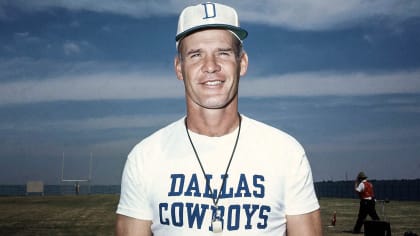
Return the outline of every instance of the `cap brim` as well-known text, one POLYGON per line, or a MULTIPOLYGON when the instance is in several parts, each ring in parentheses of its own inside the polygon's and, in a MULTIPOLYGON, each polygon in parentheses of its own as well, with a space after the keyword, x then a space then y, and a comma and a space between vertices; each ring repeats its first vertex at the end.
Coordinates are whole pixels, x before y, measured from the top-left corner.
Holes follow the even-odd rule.
POLYGON ((188 35, 200 30, 207 29, 224 29, 232 31, 235 35, 237 35, 240 40, 241 40, 245 39, 248 35, 248 32, 242 28, 230 25, 218 24, 209 24, 207 25, 202 25, 194 27, 184 31, 176 36, 176 41, 178 41, 187 36, 188 35))

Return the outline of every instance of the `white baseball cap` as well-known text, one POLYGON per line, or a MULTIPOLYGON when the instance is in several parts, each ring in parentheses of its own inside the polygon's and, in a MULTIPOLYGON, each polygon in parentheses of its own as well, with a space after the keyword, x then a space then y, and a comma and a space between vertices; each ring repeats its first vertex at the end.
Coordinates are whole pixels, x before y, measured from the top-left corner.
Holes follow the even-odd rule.
POLYGON ((198 30, 209 28, 213 28, 226 29, 230 31, 237 37, 241 40, 245 39, 249 33, 239 26, 239 21, 238 16, 235 10, 231 7, 222 4, 216 3, 208 2, 204 3, 187 7, 182 11, 179 17, 176 39, 177 44, 181 39, 190 34, 198 30))

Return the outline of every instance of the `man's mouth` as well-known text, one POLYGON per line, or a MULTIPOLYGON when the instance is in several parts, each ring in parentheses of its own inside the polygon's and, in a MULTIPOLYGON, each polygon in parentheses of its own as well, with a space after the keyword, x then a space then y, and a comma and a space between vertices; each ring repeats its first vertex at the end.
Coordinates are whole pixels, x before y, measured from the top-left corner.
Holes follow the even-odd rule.
POLYGON ((222 84, 223 82, 219 80, 215 80, 217 81, 208 81, 203 84, 210 86, 214 86, 222 84))

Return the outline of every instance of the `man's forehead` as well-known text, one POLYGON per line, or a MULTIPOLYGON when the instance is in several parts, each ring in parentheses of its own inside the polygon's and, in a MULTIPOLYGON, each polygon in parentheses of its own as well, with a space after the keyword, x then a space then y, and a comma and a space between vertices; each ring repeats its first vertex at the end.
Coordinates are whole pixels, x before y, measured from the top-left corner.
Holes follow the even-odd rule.
POLYGON ((194 47, 200 45, 204 46, 217 45, 226 45, 223 47, 231 47, 233 44, 234 37, 235 37, 230 31, 222 29, 205 29, 207 30, 199 31, 195 32, 187 36, 181 40, 181 44, 182 43, 184 48, 194 47))

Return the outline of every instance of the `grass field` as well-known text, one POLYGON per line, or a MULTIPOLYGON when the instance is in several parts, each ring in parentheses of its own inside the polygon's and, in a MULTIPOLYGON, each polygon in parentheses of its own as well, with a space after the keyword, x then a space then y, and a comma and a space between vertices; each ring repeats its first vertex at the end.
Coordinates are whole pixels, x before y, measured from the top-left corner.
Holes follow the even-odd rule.
MULTIPOLYGON (((115 216, 115 210, 118 200, 118 195, 83 195, 79 196, 55 196, 5 197, 0 197, 0 235, 113 235, 115 216)), ((358 200, 354 199, 338 199, 324 198, 320 200, 324 232, 325 236, 351 236, 349 232, 352 228, 355 221, 358 209, 358 200), (334 210, 337 212, 337 221, 335 227, 329 227, 334 210)), ((420 202, 404 202, 392 201, 385 205, 385 213, 387 220, 391 222, 392 236, 401 236, 407 231, 413 231, 420 235, 420 202)), ((382 216, 382 203, 377 204, 377 210, 380 216, 382 216)))

